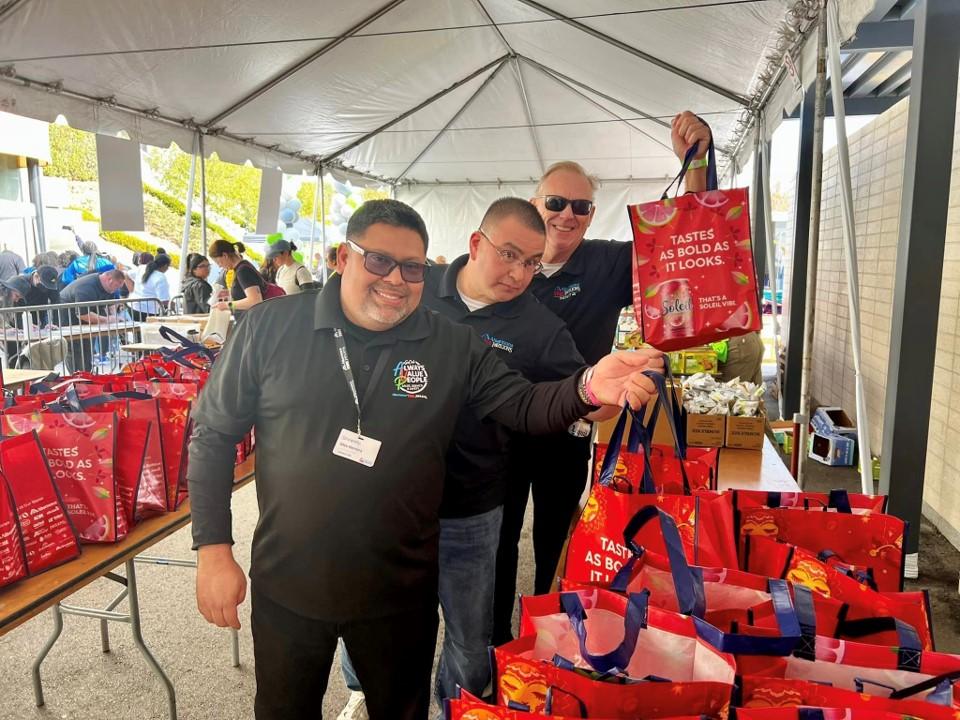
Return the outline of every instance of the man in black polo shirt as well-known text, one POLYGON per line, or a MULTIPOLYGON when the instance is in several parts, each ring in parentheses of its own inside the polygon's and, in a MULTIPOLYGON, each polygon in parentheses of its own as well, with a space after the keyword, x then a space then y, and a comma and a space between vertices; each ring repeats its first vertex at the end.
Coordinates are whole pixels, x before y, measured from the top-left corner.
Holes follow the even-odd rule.
MULTIPOLYGON (((503 198, 490 205, 477 230, 469 237, 469 253, 430 273, 425 284, 423 305, 469 327, 510 367, 532 382, 565 379, 585 364, 565 324, 526 291, 533 276, 538 272, 545 243, 545 226, 535 206, 520 198, 503 198)), ((440 601, 444 617, 444 643, 437 671, 437 699, 453 697, 458 686, 481 696, 491 677, 488 652, 493 628, 493 602, 496 560, 506 487, 509 434, 503 426, 466 411, 460 414, 446 461, 446 481, 440 513, 440 601)))
MULTIPOLYGON (((129 281, 121 270, 113 269, 97 274, 88 274, 73 281, 61 291, 60 295, 62 303, 100 303, 117 298, 117 292, 129 281)), ((60 310, 60 325, 67 326, 114 324, 118 322, 116 316, 117 306, 92 305, 88 307, 81 307, 60 310)), ((93 364, 93 344, 90 338, 71 341, 72 366, 74 371, 82 370, 89 371, 93 364)))
POLYGON ((371 720, 426 719, 429 706, 429 681, 436 636, 438 514, 444 484, 444 460, 458 415, 466 408, 521 432, 551 432, 603 404, 642 404, 654 390, 643 370, 662 368, 660 355, 620 353, 562 381, 532 385, 510 369, 468 328, 419 307, 425 270, 427 232, 419 215, 401 202, 380 199, 365 204, 351 218, 338 257, 338 274, 320 294, 302 293, 255 306, 240 324, 215 365, 194 412, 195 431, 190 445, 189 473, 194 539, 198 552, 197 595, 200 612, 213 624, 239 627, 237 607, 245 596, 246 580, 231 551, 230 503, 236 442, 253 426, 257 434, 257 490, 261 513, 252 551, 253 631, 258 688, 255 708, 258 719, 318 717, 338 638, 342 636, 364 691, 371 720))
MULTIPOLYGON (((560 161, 546 170, 531 201, 539 210, 546 226, 546 247, 542 260, 543 270, 532 279, 531 291, 542 303, 565 322, 586 362, 594 362, 611 351, 621 308, 632 304, 631 242, 583 239, 596 211, 593 201, 598 182, 577 163, 560 161)), ((570 523, 587 480, 590 451, 589 428, 582 425, 567 432, 548 436, 519 438, 512 446, 508 488, 498 557, 494 641, 498 645, 510 639, 516 587, 515 579, 518 556, 518 545, 531 484, 534 496, 534 527, 541 530, 534 540, 536 594, 548 592, 554 582, 555 572, 570 523)), ((695 142, 700 148, 686 175, 687 192, 706 189, 706 154, 710 138, 710 128, 689 111, 675 117, 672 124, 672 146, 680 161, 695 142)))

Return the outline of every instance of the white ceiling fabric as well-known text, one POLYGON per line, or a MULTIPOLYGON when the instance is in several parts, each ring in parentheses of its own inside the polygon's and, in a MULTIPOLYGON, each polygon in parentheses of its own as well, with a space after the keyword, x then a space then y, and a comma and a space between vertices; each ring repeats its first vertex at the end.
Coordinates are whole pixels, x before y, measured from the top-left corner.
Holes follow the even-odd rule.
MULTIPOLYGON (((0 109, 48 121, 63 113, 74 127, 112 135, 121 130, 142 143, 190 149, 197 125, 207 131, 205 150, 228 160, 298 172, 322 162, 330 170, 354 169, 374 177, 418 183, 528 182, 556 160, 576 160, 605 180, 639 183, 672 175, 677 166, 665 125, 676 112, 689 108, 711 122, 719 148, 730 144, 743 108, 736 98, 750 98, 776 39, 776 29, 796 0, 604 0, 542 0, 548 8, 722 88, 723 95, 557 19, 523 0, 355 0, 350 3, 309 0, 25 0, 0 19, 0 109), (254 91, 320 51, 321 55, 253 98, 254 91), (136 116, 122 108, 155 111, 157 119, 136 116), (357 34, 339 41, 352 28, 357 34)), ((849 36, 874 0, 842 0, 843 32, 849 36)), ((797 95, 785 85, 768 110, 772 120, 797 95)), ((807 50, 802 64, 805 83, 810 76, 807 50)))

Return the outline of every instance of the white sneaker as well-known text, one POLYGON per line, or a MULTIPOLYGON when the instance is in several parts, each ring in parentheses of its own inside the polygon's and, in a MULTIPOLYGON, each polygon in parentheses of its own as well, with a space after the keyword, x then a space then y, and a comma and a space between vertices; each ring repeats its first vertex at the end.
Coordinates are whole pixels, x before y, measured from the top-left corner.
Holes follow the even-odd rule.
POLYGON ((365 697, 362 691, 352 691, 349 700, 337 717, 337 720, 369 720, 365 702, 365 697))

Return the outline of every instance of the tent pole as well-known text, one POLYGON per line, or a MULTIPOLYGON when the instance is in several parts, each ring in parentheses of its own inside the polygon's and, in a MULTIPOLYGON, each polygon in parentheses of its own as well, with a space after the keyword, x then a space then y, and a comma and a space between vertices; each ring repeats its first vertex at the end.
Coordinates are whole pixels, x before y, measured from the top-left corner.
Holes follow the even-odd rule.
MULTIPOLYGON (((314 247, 319 200, 321 189, 321 184, 322 166, 316 165, 316 171, 317 179, 314 199, 309 248, 309 255, 308 266, 311 270, 311 274, 314 274, 316 270, 319 270, 319 264, 315 269, 314 264, 314 247)), ((323 258, 321 258, 321 265, 323 262, 323 258)))
POLYGON ((324 285, 326 285, 329 274, 329 270, 326 263, 327 244, 326 223, 325 196, 324 177, 323 166, 319 164, 318 169, 319 180, 318 185, 318 190, 321 212, 320 222, 321 234, 322 258, 321 257, 322 274, 324 285))
MULTIPOLYGON (((189 251, 190 232, 192 217, 192 205, 195 185, 196 169, 196 161, 198 149, 198 135, 195 135, 191 154, 191 162, 188 183, 187 194, 185 202, 185 217, 180 259, 180 272, 181 284, 185 279, 188 272, 187 262, 186 262, 189 251)), ((203 247, 200 251, 205 254, 207 248, 203 247)))
POLYGON ((207 239, 206 216, 207 196, 206 189, 205 166, 204 136, 202 132, 198 132, 198 144, 200 157, 201 181, 201 240, 204 253, 208 246, 207 239))
POLYGON ((762 117, 758 117, 758 132, 762 138, 760 143, 762 168, 762 184, 761 191, 765 210, 764 214, 767 263, 767 271, 770 283, 772 298, 772 320, 774 340, 774 357, 776 369, 775 382, 780 419, 783 419, 783 399, 779 368, 780 346, 780 320, 778 315, 776 261, 776 244, 774 234, 772 215, 773 210, 771 193, 770 178, 772 138, 765 139, 766 125, 762 117))
POLYGON ((865 393, 862 368, 860 295, 853 195, 848 142, 846 134, 844 100, 840 56, 839 9, 835 1, 828 4, 828 37, 831 84, 837 139, 838 166, 840 177, 840 191, 844 236, 844 255, 847 278, 848 302, 852 354, 855 376, 856 414, 860 462, 862 493, 873 494, 872 460, 865 393))
POLYGON ((525 113, 530 129, 531 138, 533 143, 542 174, 545 172, 546 168, 544 161, 540 143, 537 134, 532 111, 523 80, 519 60, 514 54, 513 59, 513 63, 519 90, 523 101, 525 113))
POLYGON ((821 3, 817 23, 817 72, 815 86, 815 107, 810 230, 808 249, 807 282, 804 327, 804 337, 801 382, 801 404, 799 417, 795 417, 795 423, 799 421, 799 436, 796 440, 795 449, 799 459, 797 481, 802 491, 804 484, 804 471, 809 460, 806 448, 810 413, 810 387, 814 332, 814 319, 817 294, 817 284, 822 178, 824 122, 826 99, 826 11, 821 3))

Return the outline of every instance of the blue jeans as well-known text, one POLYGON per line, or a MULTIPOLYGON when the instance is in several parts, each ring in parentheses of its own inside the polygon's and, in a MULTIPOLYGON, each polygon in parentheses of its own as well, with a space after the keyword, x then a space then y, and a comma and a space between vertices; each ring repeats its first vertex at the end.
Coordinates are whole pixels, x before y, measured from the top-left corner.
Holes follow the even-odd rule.
MULTIPOLYGON (((485 513, 464 518, 440 519, 439 566, 439 598, 444 620, 444 639, 436 677, 436 695, 441 706, 443 698, 455 698, 458 685, 477 697, 482 697, 491 677, 489 651, 493 628, 493 607, 496 561, 503 511, 502 505, 485 513)), ((346 685, 351 690, 359 691, 361 687, 352 667, 349 657, 341 640, 342 670, 346 685)))
POLYGON ((489 652, 493 629, 493 605, 497 551, 504 508, 499 507, 474 517, 440 519, 439 569, 439 597, 444 620, 444 639, 436 676, 436 693, 439 703, 445 698, 456 698, 458 685, 477 697, 483 697, 491 675, 489 652))

